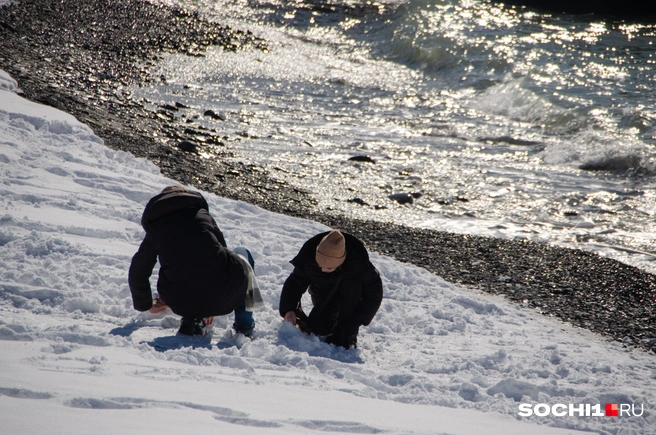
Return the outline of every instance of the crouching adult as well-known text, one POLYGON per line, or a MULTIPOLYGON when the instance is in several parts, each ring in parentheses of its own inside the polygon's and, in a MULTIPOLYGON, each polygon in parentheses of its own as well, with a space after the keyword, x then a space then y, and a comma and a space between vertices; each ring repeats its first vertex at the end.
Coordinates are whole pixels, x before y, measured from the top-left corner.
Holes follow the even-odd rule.
POLYGON ((179 333, 185 335, 203 334, 205 326, 212 324, 214 316, 226 315, 235 311, 234 330, 251 337, 255 323, 251 312, 261 301, 252 270, 254 263, 249 251, 244 248, 237 248, 234 253, 228 249, 224 236, 209 212, 207 201, 200 193, 187 190, 179 186, 169 186, 149 201, 143 213, 141 223, 146 233, 137 253, 133 256, 129 271, 129 284, 135 309, 139 311, 162 312, 168 308, 182 317, 179 333), (157 287, 159 298, 153 299, 149 278, 158 259, 160 265, 157 287))
POLYGON ((359 328, 370 323, 379 309, 383 295, 382 281, 377 270, 370 261, 366 248, 355 236, 335 230, 316 235, 305 243, 295 258, 290 261, 295 268, 285 282, 281 294, 279 308, 281 316, 304 331, 325 337, 325 342, 346 348, 356 347, 359 328), (314 306, 307 317, 301 307, 301 298, 308 289, 314 306))

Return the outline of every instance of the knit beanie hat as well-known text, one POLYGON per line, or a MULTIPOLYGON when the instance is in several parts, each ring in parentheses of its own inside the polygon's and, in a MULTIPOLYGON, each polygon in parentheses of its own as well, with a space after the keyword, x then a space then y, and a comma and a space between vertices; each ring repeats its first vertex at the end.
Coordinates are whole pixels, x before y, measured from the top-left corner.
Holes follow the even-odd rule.
POLYGON ((170 186, 168 186, 163 189, 161 193, 166 193, 174 191, 186 191, 185 187, 174 185, 170 186))
POLYGON ((325 236, 317 246, 315 259, 318 265, 323 268, 336 268, 344 262, 346 256, 345 239, 342 233, 338 230, 332 230, 325 236))

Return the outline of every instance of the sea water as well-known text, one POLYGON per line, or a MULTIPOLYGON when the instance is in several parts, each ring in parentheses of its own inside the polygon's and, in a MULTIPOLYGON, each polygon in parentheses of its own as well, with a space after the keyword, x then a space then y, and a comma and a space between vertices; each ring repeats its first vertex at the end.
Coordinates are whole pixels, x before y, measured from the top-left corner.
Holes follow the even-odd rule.
POLYGON ((486 1, 464 0, 415 0, 396 2, 244 0, 156 0, 198 11, 205 17, 265 39, 267 51, 246 48, 235 53, 212 47, 203 57, 167 55, 151 73, 164 79, 157 85, 132 89, 135 98, 157 105, 179 102, 190 108, 180 117, 220 133, 236 160, 264 167, 276 178, 307 191, 316 199, 318 211, 447 231, 516 239, 526 239, 594 251, 656 273, 655 166, 656 29, 654 24, 620 21, 592 16, 545 14, 486 1), (221 114, 225 120, 215 120, 201 115, 207 108, 221 114), (364 161, 348 160, 357 156, 370 158, 364 161))

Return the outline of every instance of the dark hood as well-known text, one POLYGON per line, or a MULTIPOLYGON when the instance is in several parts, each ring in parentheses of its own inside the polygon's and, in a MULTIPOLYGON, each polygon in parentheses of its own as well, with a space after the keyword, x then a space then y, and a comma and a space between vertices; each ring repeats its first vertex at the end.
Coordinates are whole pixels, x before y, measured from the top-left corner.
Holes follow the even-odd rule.
POLYGON ((142 217, 141 224, 145 228, 154 221, 181 210, 190 209, 202 209, 209 210, 209 207, 204 197, 199 192, 185 191, 178 191, 163 192, 152 198, 146 206, 142 217))

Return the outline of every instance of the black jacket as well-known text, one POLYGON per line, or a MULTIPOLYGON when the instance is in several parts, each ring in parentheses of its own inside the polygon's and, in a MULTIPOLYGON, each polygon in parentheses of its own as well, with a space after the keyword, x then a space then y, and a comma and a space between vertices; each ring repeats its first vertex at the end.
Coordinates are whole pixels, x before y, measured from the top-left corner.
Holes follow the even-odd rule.
POLYGON ((230 314, 244 298, 247 286, 247 271, 236 255, 228 250, 223 235, 209 213, 207 202, 200 193, 187 191, 171 191, 154 196, 145 207, 141 223, 147 234, 133 258, 129 271, 129 283, 135 309, 143 312, 152 307, 152 295, 149 279, 158 258, 160 265, 157 289, 160 296, 173 312, 179 315, 197 318, 230 314))
POLYGON ((315 259, 317 246, 328 232, 324 232, 313 237, 305 243, 295 258, 290 261, 294 266, 294 270, 284 283, 280 298, 279 311, 282 317, 289 311, 294 311, 306 290, 311 286, 313 300, 320 300, 330 293, 339 280, 342 284, 346 280, 355 280, 360 282, 362 286, 362 297, 354 311, 352 318, 339 320, 345 324, 339 325, 349 334, 357 330, 358 326, 369 325, 379 308, 383 297, 383 289, 380 275, 369 259, 368 253, 364 245, 354 236, 344 233, 346 249, 346 258, 343 264, 330 274, 322 272, 315 259))

